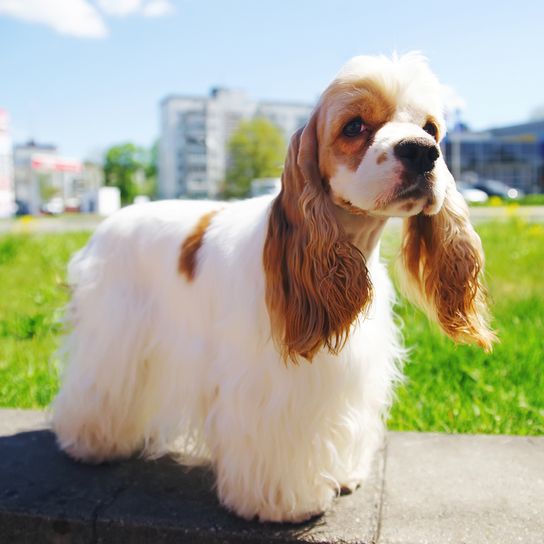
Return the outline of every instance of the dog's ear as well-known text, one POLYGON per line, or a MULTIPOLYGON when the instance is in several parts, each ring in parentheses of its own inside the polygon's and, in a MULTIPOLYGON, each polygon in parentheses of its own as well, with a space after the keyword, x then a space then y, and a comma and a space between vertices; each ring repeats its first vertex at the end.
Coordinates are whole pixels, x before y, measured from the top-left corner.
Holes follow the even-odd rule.
POLYGON ((456 188, 453 178, 449 176, 444 202, 437 214, 430 216, 420 214, 404 220, 404 231, 399 271, 402 289, 410 300, 423 309, 431 319, 437 322, 445 333, 458 342, 478 344, 488 352, 496 338, 494 332, 489 329, 485 287, 482 282, 484 259, 481 241, 469 220, 468 208, 462 196, 456 188))
POLYGON ((317 126, 319 110, 316 110, 306 126, 293 135, 289 147, 282 179, 281 192, 272 205, 264 249, 263 261, 266 280, 266 302, 271 321, 273 336, 285 360, 297 361, 298 355, 310 360, 322 346, 335 354, 345 343, 352 323, 371 300, 371 285, 363 255, 348 239, 333 213, 333 205, 328 194, 328 188, 319 171, 317 126))

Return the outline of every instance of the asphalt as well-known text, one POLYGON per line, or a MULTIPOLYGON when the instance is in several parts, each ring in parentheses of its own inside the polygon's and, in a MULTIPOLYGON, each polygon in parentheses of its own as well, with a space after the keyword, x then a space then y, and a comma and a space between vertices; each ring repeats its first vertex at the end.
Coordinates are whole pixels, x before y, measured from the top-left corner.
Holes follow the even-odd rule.
MULTIPOLYGON (((27 217, 12 219, 0 219, 0 233, 53 233, 94 230, 104 218, 97 215, 85 214, 75 214, 56 217, 45 216, 27 217)), ((515 204, 510 206, 487 206, 470 208, 470 215, 473 223, 479 223, 494 220, 507 220, 513 217, 520 218, 528 222, 544 222, 544 206, 520 206, 515 204)), ((397 226, 402 223, 401 219, 396 218, 390 221, 391 226, 397 226)))
POLYGON ((0 542, 13 543, 154 543, 284 543, 386 544, 461 543, 542 544, 544 540, 544 437, 526 437, 434 434, 430 433, 389 433, 386 444, 375 462, 371 478, 363 488, 350 495, 339 497, 330 511, 320 517, 299 525, 262 524, 240 520, 220 507, 213 490, 213 477, 206 468, 187 470, 167 457, 154 461, 133 459, 120 463, 92 466, 75 463, 59 451, 42 412, 0 409, 0 542))

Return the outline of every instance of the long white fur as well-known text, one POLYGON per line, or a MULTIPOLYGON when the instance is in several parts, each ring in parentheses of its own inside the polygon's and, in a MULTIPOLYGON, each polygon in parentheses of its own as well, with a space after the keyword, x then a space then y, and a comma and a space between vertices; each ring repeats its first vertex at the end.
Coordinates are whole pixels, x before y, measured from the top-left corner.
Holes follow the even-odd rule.
POLYGON ((270 199, 266 197, 228 205, 216 215, 206 234, 194 282, 189 282, 176 271, 181 243, 204 211, 217 205, 170 201, 139 205, 125 209, 103 223, 87 246, 72 259, 69 271, 74 291, 69 310, 73 328, 66 345, 69 360, 62 389, 54 405, 54 428, 62 448, 76 458, 95 462, 128 455, 142 447, 149 456, 165 452, 178 437, 186 436, 183 446, 186 456, 210 457, 216 468, 218 496, 225 505, 246 518, 258 515, 261 520, 302 520, 327 508, 340 486, 354 487, 365 478, 373 455, 382 438, 382 415, 391 401, 391 383, 398 375, 397 364, 402 352, 392 314, 393 289, 376 251, 368 263, 375 292, 375 301, 367 319, 355 323, 348 343, 339 356, 319 352, 312 364, 284 365, 271 340, 269 318, 264 303, 264 278, 261 263, 270 199))
MULTIPOLYGON (((186 463, 199 459, 210 460, 217 474, 217 492, 222 503, 242 517, 276 521, 299 521, 326 510, 341 487, 353 488, 366 478, 374 452, 381 446, 384 416, 391 402, 393 382, 400 377, 399 366, 403 352, 392 310, 395 295, 384 265, 379 261, 379 245, 366 255, 374 296, 370 310, 354 322, 348 342, 337 356, 321 350, 310 364, 284 364, 271 338, 270 320, 265 303, 265 282, 262 259, 271 199, 267 197, 232 203, 167 201, 128 207, 102 223, 87 246, 71 260, 68 277, 74 292, 67 312, 71 328, 64 347, 67 363, 62 388, 54 404, 53 424, 60 446, 76 459, 94 462, 127 456, 139 450, 152 457, 175 447, 186 463), (217 208, 198 254, 195 278, 191 282, 177 271, 181 245, 204 213, 217 208)), ((373 70, 391 78, 389 61, 377 60, 373 70)), ((409 59, 408 63, 418 73, 421 65, 409 59)), ((357 61, 353 61, 344 71, 357 70, 357 61)))

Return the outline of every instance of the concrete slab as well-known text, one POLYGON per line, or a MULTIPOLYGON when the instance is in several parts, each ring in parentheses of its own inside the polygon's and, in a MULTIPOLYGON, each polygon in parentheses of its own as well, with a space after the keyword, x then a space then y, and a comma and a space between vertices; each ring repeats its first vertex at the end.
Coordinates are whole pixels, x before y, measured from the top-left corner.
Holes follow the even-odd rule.
POLYGON ((364 489, 337 499, 333 509, 322 517, 297 526, 249 523, 232 516, 220 507, 213 491, 213 478, 206 469, 185 470, 169 458, 148 462, 138 459, 114 464, 91 466, 75 463, 58 451, 52 434, 46 430, 28 431, 34 424, 43 429, 44 419, 41 413, 0 410, 0 541, 12 544, 21 542, 88 543, 150 542, 155 543, 256 543, 275 542, 364 544, 376 541, 382 485, 383 456, 377 460, 373 478, 364 489))
POLYGON ((168 457, 150 462, 136 459, 114 464, 91 466, 75 463, 58 451, 52 434, 46 430, 44 413, 18 410, 0 410, 0 542, 104 543, 132 542, 173 543, 261 543, 270 542, 414 544, 512 543, 537 544, 544 543, 544 437, 473 436, 414 433, 389 433, 383 486, 383 456, 377 460, 372 479, 364 489, 337 499, 333 509, 322 517, 297 526, 249 523, 230 515, 217 504, 210 472, 203 468, 187 471, 168 457))
POLYGON ((0 436, 5 436, 25 431, 44 429, 48 427, 47 419, 48 417, 46 412, 35 410, 9 409, 0 409, 0 436))
POLYGON ((416 433, 390 433, 387 447, 384 502, 382 510, 379 544, 468 543, 505 544, 509 543, 540 544, 544 543, 544 437, 531 437, 451 435, 416 433))

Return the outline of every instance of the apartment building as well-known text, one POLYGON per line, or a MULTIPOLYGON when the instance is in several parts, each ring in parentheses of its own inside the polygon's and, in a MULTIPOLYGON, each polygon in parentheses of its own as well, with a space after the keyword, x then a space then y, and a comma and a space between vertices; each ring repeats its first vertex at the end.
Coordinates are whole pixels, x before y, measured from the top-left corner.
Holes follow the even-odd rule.
POLYGON ((160 198, 199 197, 214 198, 220 190, 228 167, 228 141, 242 120, 247 120, 258 116, 266 118, 279 128, 287 141, 295 130, 305 124, 313 108, 310 104, 278 102, 261 102, 250 99, 243 91, 223 88, 213 88, 208 97, 174 95, 165 97, 160 104, 160 122, 159 177, 158 188, 160 198))

